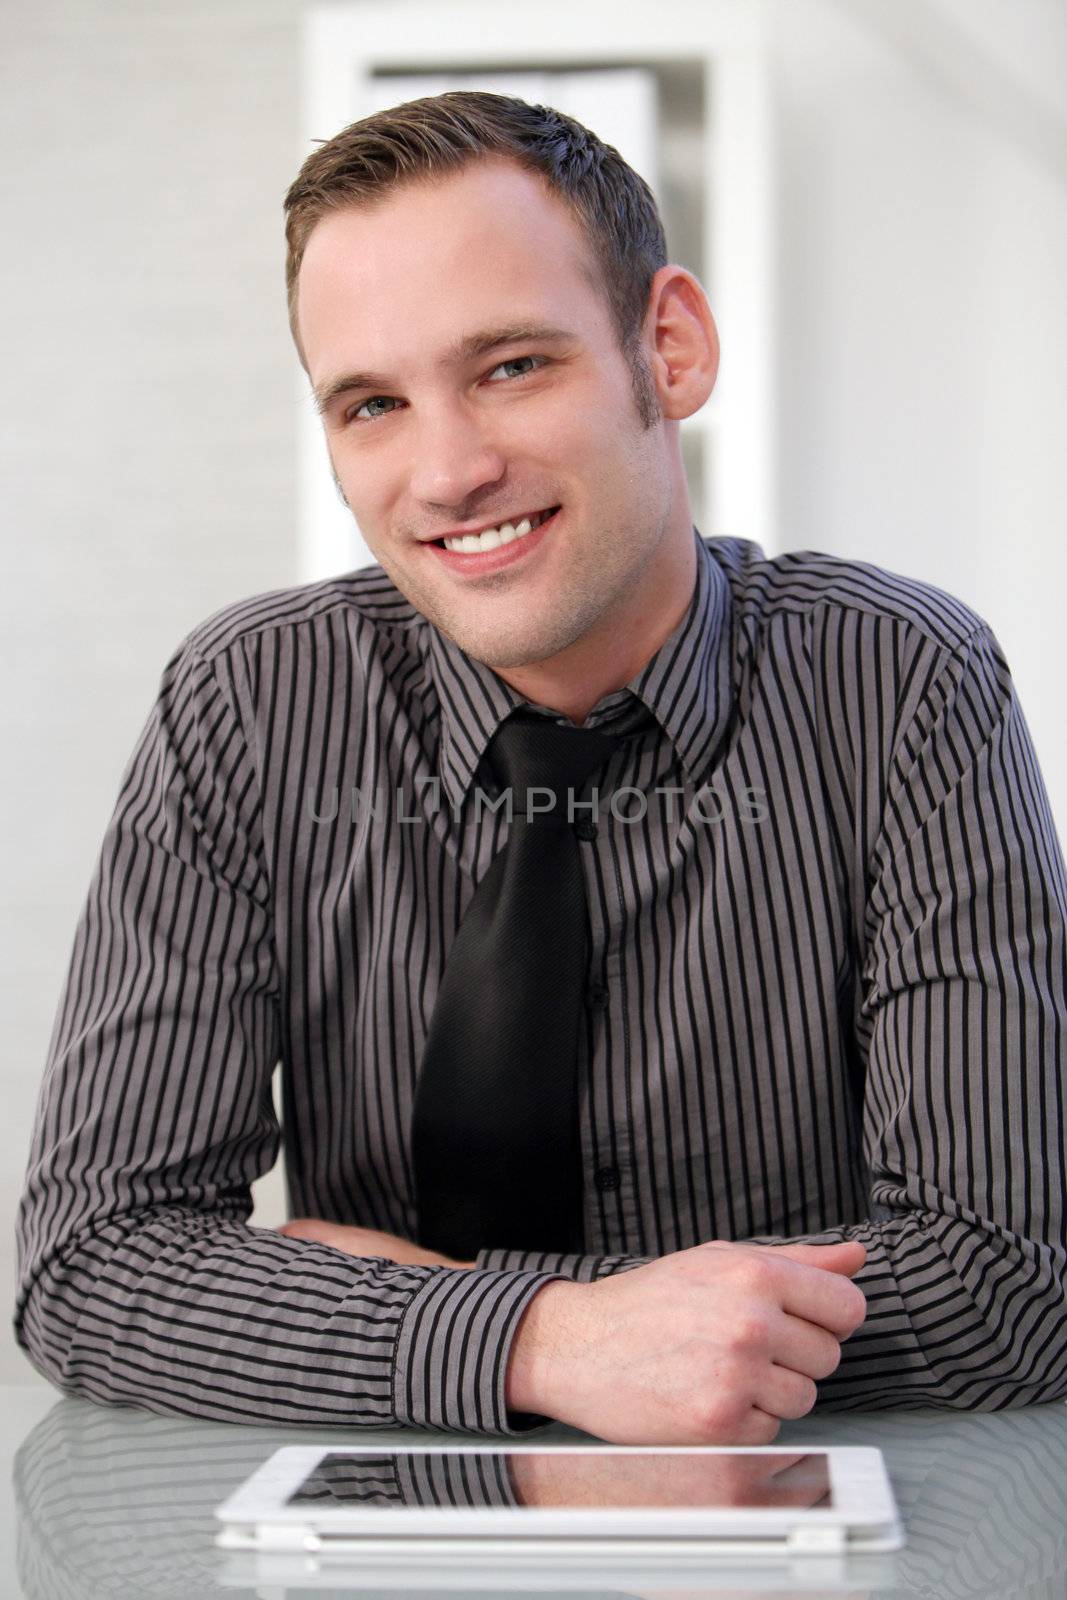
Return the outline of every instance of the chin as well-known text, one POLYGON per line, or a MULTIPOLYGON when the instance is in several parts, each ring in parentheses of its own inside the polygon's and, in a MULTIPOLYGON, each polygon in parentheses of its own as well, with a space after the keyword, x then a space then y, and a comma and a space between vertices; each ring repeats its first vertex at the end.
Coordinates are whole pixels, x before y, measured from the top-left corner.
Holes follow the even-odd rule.
POLYGON ((449 634, 463 651, 473 659, 490 668, 499 671, 528 666, 548 660, 574 642, 572 636, 546 635, 537 638, 517 639, 513 630, 504 635, 492 636, 473 634, 461 629, 449 634))

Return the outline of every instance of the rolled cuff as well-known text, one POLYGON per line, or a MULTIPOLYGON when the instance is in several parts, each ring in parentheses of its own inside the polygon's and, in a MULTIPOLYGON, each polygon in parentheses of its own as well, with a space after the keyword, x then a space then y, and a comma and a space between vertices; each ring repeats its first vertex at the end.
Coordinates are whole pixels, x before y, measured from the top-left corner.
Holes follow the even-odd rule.
POLYGON ((411 1298, 401 1318, 393 1357, 392 1380, 393 1409, 399 1423, 406 1426, 517 1435, 555 1420, 538 1414, 508 1410, 505 1399, 505 1380, 511 1345, 528 1302, 545 1283, 564 1279, 563 1272, 435 1268, 411 1298))

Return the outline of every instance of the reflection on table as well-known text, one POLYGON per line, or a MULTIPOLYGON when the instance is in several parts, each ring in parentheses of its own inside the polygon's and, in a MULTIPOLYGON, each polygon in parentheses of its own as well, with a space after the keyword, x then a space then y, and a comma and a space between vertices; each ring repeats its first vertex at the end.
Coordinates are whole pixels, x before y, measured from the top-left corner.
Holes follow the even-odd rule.
MULTIPOLYGON (((449 1574, 412 1561, 383 1568, 362 1562, 318 1574, 298 1557, 274 1568, 274 1587, 264 1586, 262 1557, 249 1558, 247 1586, 235 1586, 235 1555, 215 1548, 215 1507, 283 1444, 368 1445, 393 1453, 408 1443, 454 1443, 509 1451, 510 1440, 424 1431, 255 1428, 173 1418, 139 1410, 60 1398, 23 1441, 15 1457, 14 1491, 19 1578, 26 1600, 98 1600, 113 1596, 277 1596, 372 1592, 438 1593, 444 1588, 512 1595, 552 1593, 683 1596, 798 1592, 938 1600, 974 1597, 1062 1600, 1067 1592, 1067 1405, 1059 1403, 993 1413, 937 1411, 813 1415, 784 1425, 775 1444, 790 1452, 834 1444, 878 1446, 884 1455, 906 1532, 906 1548, 889 1556, 850 1558, 830 1582, 808 1567, 810 1582, 751 1568, 729 1571, 716 1564, 593 1570, 539 1562, 449 1574)), ((576 1430, 553 1424, 523 1443, 542 1452, 555 1444, 599 1442, 576 1430)), ((505 1474, 501 1494, 522 1503, 513 1478, 505 1474)))

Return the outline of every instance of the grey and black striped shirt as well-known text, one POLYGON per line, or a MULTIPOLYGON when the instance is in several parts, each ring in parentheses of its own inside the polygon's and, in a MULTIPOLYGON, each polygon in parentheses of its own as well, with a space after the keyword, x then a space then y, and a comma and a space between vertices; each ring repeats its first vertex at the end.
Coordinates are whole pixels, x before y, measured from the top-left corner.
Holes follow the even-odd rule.
POLYGON ((78 926, 51 1040, 18 1225, 17 1336, 37 1367, 66 1391, 163 1412, 266 1423, 423 1426, 513 1434, 541 1421, 505 1408, 507 1353, 526 1303, 552 1278, 590 1280, 711 1239, 862 1239, 868 1314, 818 1394, 824 1408, 937 1404, 988 1409, 1067 1396, 1065 1077, 1067 880, 1047 797, 1007 665, 989 625, 949 594, 867 564, 804 551, 767 559, 753 542, 696 535, 698 580, 687 616, 635 679, 597 704, 586 723, 629 734, 599 774, 597 825, 582 827, 591 952, 580 1064, 585 1254, 480 1251, 475 1270, 407 1267, 250 1227, 250 1182, 273 1166, 282 1141, 270 1087, 279 1062, 290 1212, 416 1236, 409 1140, 413 1088, 441 971, 465 907, 508 831, 506 812, 479 803, 487 742, 522 697, 425 621, 377 566, 235 602, 201 623, 175 649, 125 773, 78 926))

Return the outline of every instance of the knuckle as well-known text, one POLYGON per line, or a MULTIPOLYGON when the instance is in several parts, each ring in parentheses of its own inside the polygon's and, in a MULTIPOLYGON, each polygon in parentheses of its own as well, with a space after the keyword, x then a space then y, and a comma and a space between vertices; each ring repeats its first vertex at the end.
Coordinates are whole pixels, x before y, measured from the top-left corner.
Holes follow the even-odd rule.
POLYGON ((749 1253, 739 1253, 733 1264, 733 1271, 740 1289, 754 1295, 763 1295, 770 1284, 771 1270, 769 1263, 760 1256, 749 1253))
POLYGON ((745 1414, 749 1405, 730 1387, 709 1397, 700 1409, 699 1424, 702 1436, 711 1443, 728 1443, 735 1442, 745 1414))
POLYGON ((747 1352, 762 1349, 768 1341, 770 1329, 770 1318, 756 1307, 746 1307, 734 1317, 726 1337, 728 1348, 736 1352, 747 1352))

